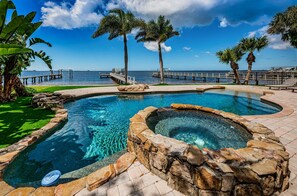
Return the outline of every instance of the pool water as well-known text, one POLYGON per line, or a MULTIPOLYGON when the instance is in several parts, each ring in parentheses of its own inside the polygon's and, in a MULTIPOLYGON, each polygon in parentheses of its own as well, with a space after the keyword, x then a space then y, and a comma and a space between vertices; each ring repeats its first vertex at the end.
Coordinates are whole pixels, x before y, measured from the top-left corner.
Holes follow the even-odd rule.
MULTIPOLYGON (((93 170, 85 170, 81 169, 96 162, 108 159, 106 163, 114 161, 118 156, 109 157, 121 151, 126 147, 127 133, 129 125, 129 118, 139 111, 149 106, 162 107, 167 107, 174 103, 196 104, 235 113, 241 115, 256 115, 277 113, 279 109, 261 102, 259 95, 242 93, 231 91, 226 91, 218 92, 214 91, 201 94, 197 93, 169 94, 135 95, 123 95, 119 96, 115 95, 86 98, 65 104, 69 114, 68 121, 62 128, 51 135, 34 144, 21 153, 9 166, 4 174, 4 180, 15 187, 22 185, 38 186, 42 177, 52 170, 61 170, 62 176, 67 173, 72 172, 67 178, 69 180, 83 176, 99 168, 93 167, 93 170), (75 175, 75 171, 80 169, 79 175, 75 175)), ((176 138, 186 137, 177 133, 176 138)))
POLYGON ((152 130, 157 134, 177 139, 196 146, 201 149, 206 148, 214 150, 218 150, 224 148, 234 148, 236 149, 246 147, 246 143, 253 137, 247 130, 235 123, 231 121, 215 115, 199 111, 190 110, 186 111, 172 110, 161 110, 163 111, 158 111, 156 115, 150 117, 147 122, 151 130, 152 130))

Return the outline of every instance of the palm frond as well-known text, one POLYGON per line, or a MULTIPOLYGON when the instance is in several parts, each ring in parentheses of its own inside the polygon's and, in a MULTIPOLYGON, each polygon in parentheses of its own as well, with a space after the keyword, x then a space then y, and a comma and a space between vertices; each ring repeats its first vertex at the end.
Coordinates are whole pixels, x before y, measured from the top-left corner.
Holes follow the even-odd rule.
POLYGON ((50 69, 52 69, 52 59, 48 56, 47 56, 45 52, 41 50, 41 51, 36 52, 35 50, 32 54, 32 58, 35 59, 37 57, 41 59, 48 67, 50 69))
POLYGON ((47 42, 40 38, 33 38, 29 40, 29 47, 33 46, 31 45, 40 44, 46 44, 48 47, 52 47, 51 43, 47 42))

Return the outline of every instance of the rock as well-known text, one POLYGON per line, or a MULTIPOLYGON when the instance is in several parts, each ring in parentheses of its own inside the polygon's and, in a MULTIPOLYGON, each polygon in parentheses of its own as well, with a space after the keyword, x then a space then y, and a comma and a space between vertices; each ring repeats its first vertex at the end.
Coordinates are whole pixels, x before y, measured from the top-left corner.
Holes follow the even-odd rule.
POLYGON ((219 170, 223 172, 224 173, 233 173, 233 171, 230 167, 230 166, 224 163, 217 162, 212 160, 207 160, 207 162, 208 166, 215 170, 219 170))
POLYGON ((288 161, 290 157, 288 156, 290 156, 289 153, 283 150, 276 150, 275 152, 274 150, 274 155, 277 155, 273 157, 276 158, 276 156, 280 156, 283 160, 288 161))
POLYGON ((195 146, 191 145, 190 144, 184 153, 184 155, 186 159, 190 164, 195 165, 202 165, 205 161, 204 155, 203 154, 199 148, 195 146))
POLYGON ((130 122, 132 122, 139 123, 137 122, 141 123, 145 123, 145 119, 138 114, 134 115, 131 119, 130 117, 130 122))
POLYGON ((179 110, 185 110, 183 109, 194 110, 200 110, 198 109, 202 108, 202 106, 198 106, 187 104, 171 104, 171 108, 179 110))
POLYGON ((55 187, 41 187, 37 188, 34 192, 29 195, 31 196, 53 196, 55 195, 54 190, 55 192, 55 187))
POLYGON ((132 165, 136 158, 135 154, 133 153, 128 153, 130 152, 126 153, 119 158, 117 160, 114 165, 115 170, 116 174, 117 175, 118 175, 125 171, 132 165))
POLYGON ((240 167, 234 166, 230 166, 234 172, 234 174, 236 178, 239 182, 250 183, 256 183, 260 182, 260 177, 247 166, 248 167, 240 167))
POLYGON ((29 193, 32 193, 35 189, 36 188, 28 187, 22 187, 24 188, 19 188, 12 191, 7 194, 6 196, 26 196, 31 194, 29 193))
POLYGON ((150 165, 159 170, 164 172, 165 173, 167 172, 168 162, 166 157, 161 153, 153 153, 152 151, 150 158, 150 165))
POLYGON ((239 156, 233 148, 223 148, 225 149, 221 149, 219 152, 219 154, 223 157, 224 157, 225 160, 230 161, 244 162, 245 160, 245 159, 239 156))
POLYGON ((134 92, 141 91, 145 91, 145 89, 149 89, 149 86, 145 84, 138 84, 136 85, 131 85, 123 86, 119 86, 116 88, 120 91, 134 92))
POLYGON ((187 144, 181 141, 176 140, 172 138, 165 137, 161 135, 157 134, 159 135, 156 135, 152 138, 151 139, 153 145, 157 147, 160 152, 167 156, 173 156, 183 158, 184 153, 188 146, 187 144))
POLYGON ((289 162, 288 161, 284 161, 281 165, 282 170, 282 174, 285 176, 287 176, 289 171, 288 167, 289 169, 289 162))
POLYGON ((19 152, 20 151, 12 151, 14 152, 10 152, 0 156, 0 163, 7 163, 11 162, 14 158, 19 152))
POLYGON ((141 164, 142 163, 147 169, 150 169, 149 159, 149 155, 148 151, 144 150, 142 146, 136 146, 135 151, 136 149, 136 154, 137 158, 141 164))
POLYGON ((270 195, 274 192, 274 188, 275 182, 274 177, 270 176, 266 176, 268 177, 264 177, 262 180, 261 186, 263 194, 266 195, 270 195))
POLYGON ((246 161, 251 162, 257 162, 262 159, 264 158, 264 156, 261 150, 260 149, 252 148, 243 148, 235 150, 236 154, 245 159, 246 161))
POLYGON ((6 183, 7 182, 1 181, 0 182, 0 188, 1 186, 0 191, 0 195, 2 195, 0 196, 5 195, 10 192, 14 190, 14 188, 6 183))
POLYGON ((221 191, 228 192, 232 190, 234 185, 234 175, 231 173, 226 173, 228 174, 223 174, 222 177, 222 186, 221 191))
POLYGON ((223 192, 216 191, 204 190, 199 190, 199 196, 229 196, 232 194, 228 192, 223 193, 223 192))
POLYGON ((33 96, 31 104, 33 107, 47 108, 45 109, 62 108, 63 108, 64 101, 65 102, 73 99, 73 96, 69 95, 62 95, 58 93, 52 93, 54 94, 48 93, 40 93, 33 96))
POLYGON ((281 188, 283 180, 282 169, 278 167, 277 169, 275 183, 275 187, 277 188, 281 188))
POLYGON ((171 166, 169 170, 170 173, 175 176, 178 176, 183 179, 191 183, 193 183, 193 179, 192 179, 190 170, 189 169, 185 164, 186 163, 181 163, 178 161, 174 161, 171 166))
POLYGON ((116 175, 114 167, 111 163, 111 165, 105 167, 98 170, 97 171, 90 174, 86 177, 86 185, 88 190, 91 191, 97 188, 105 183, 110 179, 116 175))
POLYGON ((134 144, 133 142, 128 139, 127 142, 127 148, 130 153, 135 153, 134 144))
POLYGON ((289 188, 289 176, 288 176, 284 178, 282 188, 282 192, 289 188))
POLYGON ((170 173, 169 172, 168 179, 168 185, 172 188, 179 191, 180 192, 186 195, 194 196, 198 196, 199 194, 199 190, 190 183, 182 178, 178 176, 175 176, 170 173))
POLYGON ((276 173, 276 170, 277 162, 273 160, 267 159, 263 159, 263 160, 257 163, 255 163, 251 165, 251 169, 259 175, 262 176, 260 175, 265 175, 272 174, 276 173))
POLYGON ((205 166, 198 167, 194 174, 195 180, 194 179, 194 183, 199 189, 208 190, 220 190, 221 188, 222 181, 222 177, 209 168, 205 166))
POLYGON ((234 192, 234 196, 244 196, 251 195, 255 196, 262 195, 260 187, 256 185, 252 184, 239 184, 241 185, 236 185, 235 188, 234 192))
POLYGON ((86 177, 64 184, 61 184, 56 187, 55 190, 55 196, 70 196, 74 195, 80 191, 85 188, 86 184, 86 177))
POLYGON ((247 147, 260 148, 268 150, 282 150, 282 151, 284 150, 284 146, 280 144, 270 143, 260 141, 256 140, 250 140, 249 142, 248 140, 247 147))

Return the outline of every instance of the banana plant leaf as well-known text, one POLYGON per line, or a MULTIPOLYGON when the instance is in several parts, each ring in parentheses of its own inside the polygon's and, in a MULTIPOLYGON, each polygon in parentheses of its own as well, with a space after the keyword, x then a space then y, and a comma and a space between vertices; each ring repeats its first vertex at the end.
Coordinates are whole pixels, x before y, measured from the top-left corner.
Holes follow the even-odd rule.
POLYGON ((27 53, 32 52, 32 50, 31 49, 22 47, 18 45, 10 44, 0 44, 0 56, 13 55, 27 53))

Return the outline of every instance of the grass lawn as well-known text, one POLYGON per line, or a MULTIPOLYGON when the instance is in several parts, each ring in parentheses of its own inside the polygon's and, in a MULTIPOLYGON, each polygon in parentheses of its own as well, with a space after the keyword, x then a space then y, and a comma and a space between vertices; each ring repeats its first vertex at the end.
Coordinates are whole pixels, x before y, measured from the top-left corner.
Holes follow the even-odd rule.
POLYGON ((104 87, 102 86, 31 86, 28 88, 31 88, 35 90, 36 90, 37 93, 43 93, 45 92, 52 93, 56 91, 63 90, 77 89, 82 88, 100 87, 104 87))
MULTIPOLYGON (((30 106, 32 97, 20 97, 16 101, 7 103, 0 103, 0 148, 4 148, 18 141, 26 136, 31 134, 34 131, 39 129, 45 125, 53 118, 55 113, 53 111, 39 108, 33 108, 30 106)), ((94 87, 100 87, 98 86, 34 86, 32 87, 28 87, 29 91, 36 93, 47 92, 52 93, 59 90, 63 90, 94 87)))
POLYGON ((19 98, 14 102, 0 104, 0 148, 4 148, 18 141, 31 133, 47 124, 50 120, 50 119, 54 117, 54 112, 50 110, 43 109, 30 107, 31 97, 23 97, 19 98))

